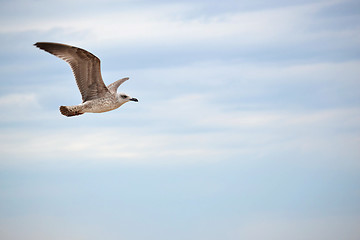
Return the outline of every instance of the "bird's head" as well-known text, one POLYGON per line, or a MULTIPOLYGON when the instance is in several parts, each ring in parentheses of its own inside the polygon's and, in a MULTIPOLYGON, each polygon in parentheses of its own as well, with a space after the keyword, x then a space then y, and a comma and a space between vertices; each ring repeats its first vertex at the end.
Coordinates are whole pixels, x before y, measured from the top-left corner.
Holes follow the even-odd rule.
POLYGON ((122 93, 118 93, 117 96, 118 94, 118 98, 121 102, 125 102, 123 103, 130 101, 138 102, 138 99, 134 98, 131 97, 126 94, 122 93))

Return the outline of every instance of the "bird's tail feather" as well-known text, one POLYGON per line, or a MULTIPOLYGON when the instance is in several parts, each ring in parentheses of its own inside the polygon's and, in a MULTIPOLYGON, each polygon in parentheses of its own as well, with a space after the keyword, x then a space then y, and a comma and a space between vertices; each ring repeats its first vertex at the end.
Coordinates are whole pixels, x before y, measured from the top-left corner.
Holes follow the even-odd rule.
POLYGON ((83 113, 82 111, 81 113, 78 107, 79 106, 60 106, 60 108, 59 108, 62 115, 64 115, 68 117, 79 115, 82 115, 83 113))

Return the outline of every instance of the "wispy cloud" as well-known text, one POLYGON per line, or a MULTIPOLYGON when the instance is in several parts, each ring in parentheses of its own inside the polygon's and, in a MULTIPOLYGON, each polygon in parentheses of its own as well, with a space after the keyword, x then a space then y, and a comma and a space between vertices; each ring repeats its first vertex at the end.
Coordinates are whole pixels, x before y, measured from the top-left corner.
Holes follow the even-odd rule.
MULTIPOLYGON (((3 164, 17 164, 44 161, 96 162, 100 164, 107 163, 156 165, 161 164, 193 164, 222 161, 226 161, 240 156, 244 161, 250 162, 260 158, 267 158, 278 161, 273 158, 281 152, 297 152, 304 156, 309 155, 318 156, 318 160, 312 159, 312 164, 322 164, 324 159, 340 156, 348 156, 337 164, 353 168, 359 166, 356 160, 360 156, 360 152, 355 149, 360 138, 354 133, 341 133, 341 129, 358 129, 357 124, 360 118, 360 109, 314 111, 306 112, 249 111, 227 112, 217 106, 209 108, 196 98, 186 96, 184 99, 175 100, 167 103, 179 111, 168 113, 164 113, 171 107, 149 110, 158 117, 145 116, 148 120, 153 119, 148 126, 129 128, 112 126, 99 128, 94 125, 90 129, 67 127, 58 128, 54 130, 48 129, 39 131, 23 130, 17 133, 13 131, 3 131, 1 137, 3 164), (329 154, 325 153, 328 148, 333 149, 329 154), (330 141, 329 136, 337 136, 330 141)), ((301 164, 308 164, 307 160, 301 164)), ((80 121, 84 124, 86 120, 80 121)))

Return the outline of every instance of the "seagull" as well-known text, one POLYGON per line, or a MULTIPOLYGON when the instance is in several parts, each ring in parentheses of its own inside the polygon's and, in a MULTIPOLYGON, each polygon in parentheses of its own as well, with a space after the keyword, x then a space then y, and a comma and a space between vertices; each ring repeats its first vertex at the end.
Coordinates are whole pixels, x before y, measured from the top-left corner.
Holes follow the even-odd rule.
POLYGON ((91 53, 83 49, 76 47, 59 43, 45 42, 38 42, 33 45, 60 58, 69 64, 75 77, 77 85, 81 93, 83 102, 81 104, 73 106, 60 106, 60 113, 68 117, 84 114, 85 112, 100 113, 110 111, 118 108, 125 103, 131 101, 138 102, 138 99, 129 96, 123 93, 117 93, 117 90, 120 85, 129 79, 128 77, 118 80, 107 86, 105 85, 101 75, 100 63, 100 59, 91 53))

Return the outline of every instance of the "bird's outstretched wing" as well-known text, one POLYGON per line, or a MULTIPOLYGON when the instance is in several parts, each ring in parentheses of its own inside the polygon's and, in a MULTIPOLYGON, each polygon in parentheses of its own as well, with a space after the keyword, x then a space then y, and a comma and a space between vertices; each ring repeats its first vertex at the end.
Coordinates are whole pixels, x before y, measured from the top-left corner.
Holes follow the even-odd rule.
POLYGON ((116 93, 118 88, 121 84, 129 79, 128 77, 124 78, 123 78, 112 83, 107 86, 108 90, 112 93, 116 93))
POLYGON ((83 49, 63 44, 46 42, 38 42, 33 45, 39 48, 48 52, 66 61, 70 65, 73 72, 75 76, 76 82, 82 96, 83 102, 94 99, 102 97, 109 91, 105 85, 102 79, 100 65, 100 60, 96 56, 89 52, 83 49))

